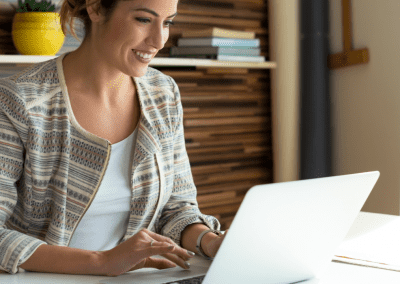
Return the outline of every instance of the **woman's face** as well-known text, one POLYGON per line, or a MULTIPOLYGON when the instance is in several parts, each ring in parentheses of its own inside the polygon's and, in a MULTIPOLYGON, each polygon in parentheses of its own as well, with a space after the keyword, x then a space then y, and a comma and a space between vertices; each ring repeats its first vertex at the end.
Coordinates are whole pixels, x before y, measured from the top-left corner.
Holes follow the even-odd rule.
POLYGON ((141 77, 146 73, 149 62, 165 44, 169 37, 169 30, 174 16, 177 12, 177 8, 178 0, 132 0, 128 1, 120 1, 107 26, 98 26, 99 22, 92 22, 92 33, 96 47, 103 58, 100 60, 106 60, 108 65, 112 66, 119 65, 117 68, 125 71, 124 73, 134 77, 141 77), (140 52, 146 56, 150 56, 150 60, 146 58, 141 59, 135 52, 140 52))

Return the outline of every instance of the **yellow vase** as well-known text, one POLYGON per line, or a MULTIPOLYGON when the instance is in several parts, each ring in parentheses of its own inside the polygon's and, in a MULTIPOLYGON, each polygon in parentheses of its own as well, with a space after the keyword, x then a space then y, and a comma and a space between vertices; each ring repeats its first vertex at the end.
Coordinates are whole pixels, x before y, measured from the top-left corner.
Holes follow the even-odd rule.
POLYGON ((54 56, 60 50, 63 45, 65 37, 62 31, 60 21, 60 15, 56 12, 21 12, 14 15, 12 26, 12 38, 15 46, 19 53, 23 55, 37 55, 54 56))

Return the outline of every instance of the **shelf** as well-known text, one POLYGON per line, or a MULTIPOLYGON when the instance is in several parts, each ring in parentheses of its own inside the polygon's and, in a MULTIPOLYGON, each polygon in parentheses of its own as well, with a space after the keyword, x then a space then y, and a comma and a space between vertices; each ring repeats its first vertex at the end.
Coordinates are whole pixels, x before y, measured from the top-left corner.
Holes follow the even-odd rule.
MULTIPOLYGON (((276 62, 244 62, 226 61, 222 61, 207 59, 168 58, 160 57, 155 57, 149 64, 149 66, 188 66, 211 67, 238 68, 244 68, 267 69, 272 69, 276 68, 276 62)), ((0 55, 0 64, 33 64, 53 59, 59 56, 36 56, 14 55, 0 55)))

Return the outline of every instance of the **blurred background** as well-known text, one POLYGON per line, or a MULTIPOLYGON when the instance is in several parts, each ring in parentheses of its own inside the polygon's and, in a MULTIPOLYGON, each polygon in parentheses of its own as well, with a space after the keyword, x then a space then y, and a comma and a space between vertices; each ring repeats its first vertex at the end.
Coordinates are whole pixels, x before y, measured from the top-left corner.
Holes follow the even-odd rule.
POLYGON ((396 30, 400 21, 400 3, 397 1, 351 0, 352 33, 352 49, 369 48, 369 63, 334 69, 325 68, 328 74, 326 78, 327 90, 320 86, 321 77, 315 72, 324 68, 309 68, 320 54, 324 52, 323 62, 328 55, 343 52, 342 1, 338 0, 299 1, 295 0, 271 0, 270 5, 271 60, 277 62, 277 69, 272 71, 272 96, 274 151, 274 182, 288 181, 312 177, 332 176, 380 170, 381 176, 361 211, 399 215, 399 201, 400 177, 395 170, 400 162, 399 147, 400 142, 399 113, 398 108, 400 103, 398 74, 400 69, 398 50, 400 43, 400 37, 396 30), (312 32, 323 34, 320 44, 320 51, 310 48, 303 50, 312 32), (312 118, 321 120, 313 122, 304 112, 313 112, 312 118), (305 29, 307 23, 317 23, 317 26, 305 29), (330 111, 328 118, 318 112, 318 108, 326 113, 330 111), (309 98, 310 89, 316 94, 313 100, 309 98), (314 80, 315 90, 306 85, 314 80), (326 18, 327 28, 318 24, 323 22, 326 18), (304 128, 309 138, 304 138, 304 128), (314 147, 316 153, 312 153, 310 146, 314 147), (325 130, 321 130, 321 124, 325 124, 325 130), (325 100, 325 105, 318 100, 325 100), (314 54, 314 58, 310 58, 310 54, 314 54))

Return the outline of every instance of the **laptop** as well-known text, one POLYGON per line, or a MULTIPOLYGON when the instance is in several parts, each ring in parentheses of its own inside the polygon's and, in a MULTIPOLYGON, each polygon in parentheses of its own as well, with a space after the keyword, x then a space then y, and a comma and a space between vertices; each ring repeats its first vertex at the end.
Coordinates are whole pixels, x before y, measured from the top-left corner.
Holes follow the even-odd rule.
MULTIPOLYGON (((379 171, 369 172, 288 182, 275 183, 254 186, 250 188, 240 206, 225 238, 214 259, 201 266, 194 262, 190 270, 184 270, 179 267, 157 271, 151 274, 143 272, 144 283, 168 283, 191 284, 195 283, 210 284, 240 284, 247 283, 258 284, 287 283, 316 284, 329 265, 339 244, 343 241, 361 209, 376 183, 380 175, 379 171)), ((137 273, 135 279, 135 283, 143 283, 139 281, 141 273, 137 273)), ((114 283, 108 281, 100 283, 114 283)))
POLYGON ((262 185, 253 186, 246 194, 223 242, 210 266, 201 284, 230 283, 250 283, 254 284, 279 283, 314 283, 326 269, 333 257, 335 250, 343 240, 379 178, 380 171, 370 172, 262 185))

